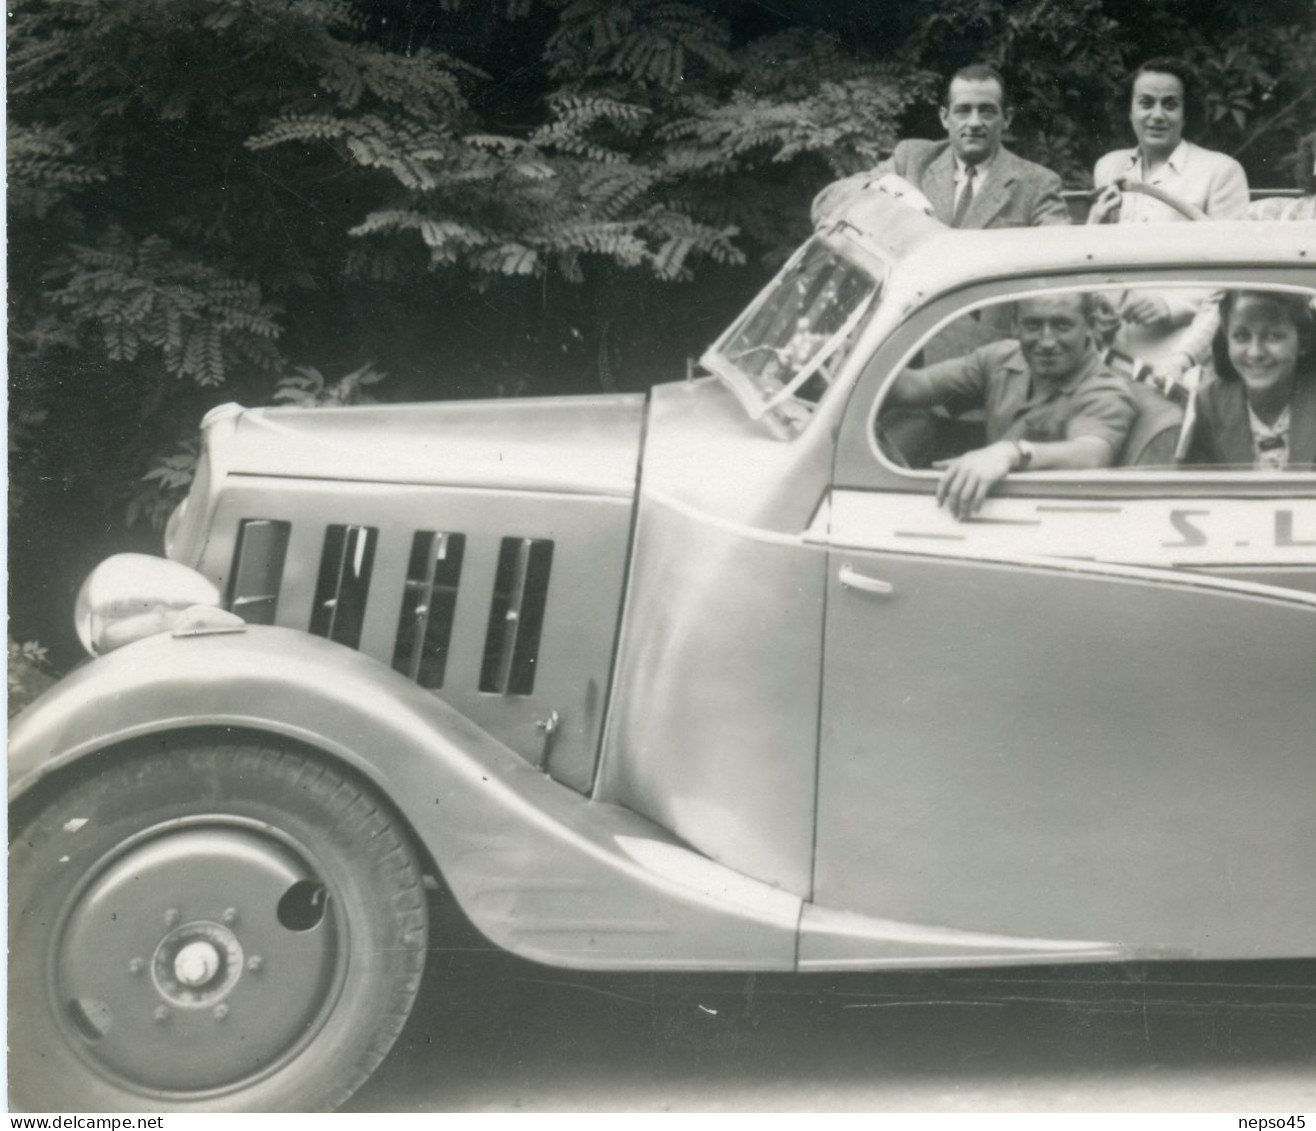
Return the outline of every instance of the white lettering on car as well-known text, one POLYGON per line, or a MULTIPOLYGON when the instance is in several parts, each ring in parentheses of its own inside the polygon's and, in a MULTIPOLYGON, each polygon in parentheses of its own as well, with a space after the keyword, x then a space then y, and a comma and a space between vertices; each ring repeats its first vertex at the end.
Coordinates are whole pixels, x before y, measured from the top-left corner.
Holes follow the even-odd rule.
POLYGON ((962 523, 932 504, 927 497, 841 489, 834 492, 804 538, 837 546, 971 559, 996 560, 1050 558, 1156 568, 1239 567, 1278 567, 1316 570, 1316 498, 1267 498, 1076 500, 1006 497, 989 500, 979 516, 962 523))
POLYGON ((1170 524, 1183 536, 1181 541, 1163 541, 1160 545, 1169 547, 1184 546, 1202 546, 1207 544, 1207 535, 1190 521, 1191 517, 1210 515, 1210 510, 1189 510, 1173 509, 1169 515, 1170 524))

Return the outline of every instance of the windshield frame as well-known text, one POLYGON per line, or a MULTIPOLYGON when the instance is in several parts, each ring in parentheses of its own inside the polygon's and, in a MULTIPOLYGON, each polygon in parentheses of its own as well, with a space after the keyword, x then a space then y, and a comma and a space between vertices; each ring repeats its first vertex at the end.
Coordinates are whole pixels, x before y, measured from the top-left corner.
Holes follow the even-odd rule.
MULTIPOLYGON (((880 302, 893 265, 886 257, 851 236, 852 226, 842 221, 825 232, 816 233, 801 245, 757 296, 701 356, 700 365, 719 379, 734 394, 752 420, 763 422, 778 438, 791 439, 800 434, 838 383, 834 378, 816 401, 797 397, 798 392, 870 318, 880 302), (820 247, 872 278, 873 290, 846 317, 844 322, 812 355, 806 365, 777 390, 769 393, 726 352, 727 348, 780 289, 782 283, 809 253, 820 247)), ((853 362, 854 350, 842 363, 842 372, 853 362)))

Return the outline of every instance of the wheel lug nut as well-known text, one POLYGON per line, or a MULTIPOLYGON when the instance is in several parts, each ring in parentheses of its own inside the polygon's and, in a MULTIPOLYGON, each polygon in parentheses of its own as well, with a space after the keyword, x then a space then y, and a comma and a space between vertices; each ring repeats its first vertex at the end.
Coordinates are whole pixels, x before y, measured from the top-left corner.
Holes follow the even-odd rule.
POLYGON ((213 1015, 216 1021, 223 1021, 229 1016, 229 1006, 225 1003, 220 1003, 213 1009, 213 1015))
POLYGON ((128 969, 131 974, 136 975, 140 975, 145 967, 145 963, 143 959, 139 957, 133 957, 128 964, 128 969))
POLYGON ((163 1023, 170 1017, 170 1010, 165 1005, 159 1005, 154 1009, 153 1017, 156 1023, 163 1023))
POLYGON ((180 912, 175 908, 169 908, 164 913, 164 923, 166 927, 174 927, 178 922, 180 918, 180 912))
POLYGON ((249 972, 255 973, 261 970, 263 966, 263 958, 259 955, 252 955, 248 960, 246 965, 249 972))
POLYGON ((238 919, 238 913, 236 908, 230 907, 224 910, 221 917, 223 923, 227 925, 232 925, 238 919))

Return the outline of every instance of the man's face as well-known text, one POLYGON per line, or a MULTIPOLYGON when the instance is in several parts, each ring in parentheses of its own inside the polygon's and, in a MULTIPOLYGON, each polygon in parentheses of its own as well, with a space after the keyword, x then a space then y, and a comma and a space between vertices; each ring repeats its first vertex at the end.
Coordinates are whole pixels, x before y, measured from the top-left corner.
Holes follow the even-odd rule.
POLYGON ((1079 369, 1086 359, 1091 345, 1090 327, 1084 316, 1079 296, 1069 295, 1023 300, 1018 307, 1017 332, 1023 354, 1031 371, 1036 377, 1062 384, 1079 369))
POLYGON ((1004 112, 1002 87, 994 80, 974 80, 954 79, 950 87, 947 106, 941 108, 940 115, 954 153, 966 164, 976 164, 991 158, 1000 147, 1002 131, 1009 125, 1009 116, 1004 112))

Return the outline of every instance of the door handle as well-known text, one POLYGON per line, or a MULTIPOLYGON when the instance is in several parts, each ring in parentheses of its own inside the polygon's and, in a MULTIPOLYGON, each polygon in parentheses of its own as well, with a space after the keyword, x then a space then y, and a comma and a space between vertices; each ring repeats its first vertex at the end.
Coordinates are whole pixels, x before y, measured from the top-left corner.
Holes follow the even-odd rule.
POLYGON ((852 588, 860 591, 882 595, 890 595, 894 593, 894 587, 888 582, 859 573, 848 563, 844 563, 838 573, 838 581, 843 588, 852 588))

